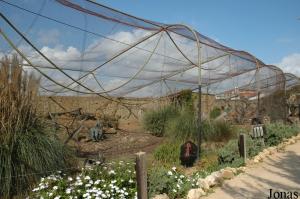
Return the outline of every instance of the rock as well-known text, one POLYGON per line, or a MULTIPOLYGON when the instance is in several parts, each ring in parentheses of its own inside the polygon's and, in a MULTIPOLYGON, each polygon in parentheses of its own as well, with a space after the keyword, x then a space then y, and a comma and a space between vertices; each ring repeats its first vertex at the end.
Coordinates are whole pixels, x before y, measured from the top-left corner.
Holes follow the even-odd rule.
POLYGON ((201 196, 205 195, 205 192, 200 188, 196 188, 198 189, 193 189, 189 190, 187 197, 187 199, 200 199, 201 196))
POLYGON ((117 130, 114 128, 108 128, 106 131, 106 133, 113 134, 117 133, 117 130))
POLYGON ((197 184, 199 188, 201 188, 205 191, 207 191, 209 188, 209 184, 205 179, 199 178, 196 184, 197 184))
POLYGON ((155 196, 151 199, 169 199, 168 195, 166 194, 160 194, 155 196))
POLYGON ((210 175, 205 178, 205 179, 210 187, 214 186, 220 183, 222 179, 222 176, 220 171, 215 171, 217 172, 214 172, 210 175))
POLYGON ((242 173, 246 172, 246 167, 241 167, 237 168, 238 173, 239 172, 244 172, 242 173))
POLYGON ((253 160, 254 163, 258 163, 262 161, 262 158, 260 154, 256 156, 255 156, 253 160))
POLYGON ((296 142, 296 140, 294 139, 290 139, 290 144, 295 144, 296 142))
POLYGON ((267 150, 268 150, 270 155, 275 153, 277 151, 276 147, 268 147, 267 150))
POLYGON ((263 152, 264 155, 266 156, 270 155, 270 151, 268 149, 264 149, 263 152))
POLYGON ((222 173, 222 178, 225 179, 232 179, 234 176, 234 172, 233 174, 232 170, 228 169, 224 169, 220 172, 222 173))
POLYGON ((238 172, 236 168, 227 167, 223 170, 229 170, 233 172, 233 174, 237 174, 237 172, 238 172))

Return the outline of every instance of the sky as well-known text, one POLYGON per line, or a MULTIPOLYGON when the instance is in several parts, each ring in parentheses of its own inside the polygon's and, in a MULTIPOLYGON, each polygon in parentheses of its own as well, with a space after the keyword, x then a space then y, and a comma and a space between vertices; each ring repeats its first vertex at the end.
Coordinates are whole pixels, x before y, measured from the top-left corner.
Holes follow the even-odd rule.
POLYGON ((268 64, 275 64, 281 66, 285 70, 292 71, 300 75, 300 70, 294 67, 300 67, 300 0, 202 0, 191 0, 187 1, 179 0, 125 0, 121 1, 111 0, 96 0, 97 2, 142 18, 165 23, 183 23, 191 26, 201 33, 223 44, 232 48, 249 52, 268 64))

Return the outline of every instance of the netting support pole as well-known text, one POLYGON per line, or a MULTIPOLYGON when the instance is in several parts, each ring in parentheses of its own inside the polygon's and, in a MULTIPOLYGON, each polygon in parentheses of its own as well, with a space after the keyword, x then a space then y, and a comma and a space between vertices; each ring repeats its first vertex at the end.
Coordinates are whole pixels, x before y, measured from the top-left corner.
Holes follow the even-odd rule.
POLYGON ((201 125, 202 119, 202 106, 201 102, 202 96, 202 90, 201 65, 201 51, 200 40, 199 36, 194 29, 187 25, 179 24, 172 24, 174 25, 170 25, 165 29, 167 30, 171 28, 178 27, 183 27, 189 30, 194 36, 196 44, 197 50, 197 63, 192 62, 179 48, 168 32, 169 31, 166 31, 168 35, 174 44, 175 46, 185 58, 191 62, 194 66, 198 68, 198 103, 197 120, 198 134, 197 138, 198 150, 198 160, 200 160, 201 154, 202 135, 202 123, 201 125))
POLYGON ((287 119, 288 115, 287 113, 288 109, 287 102, 287 96, 286 89, 287 91, 286 85, 286 81, 287 83, 285 75, 283 75, 284 81, 284 88, 283 86, 284 90, 284 124, 287 124, 287 119))
POLYGON ((202 81, 201 74, 202 76, 201 69, 201 53, 200 44, 199 40, 198 35, 195 34, 197 38, 197 42, 198 56, 198 92, 198 112, 197 116, 198 120, 197 122, 198 130, 198 149, 199 153, 198 156, 198 160, 202 159, 201 158, 202 149, 201 148, 203 134, 202 133, 202 81))
POLYGON ((200 43, 199 36, 194 29, 189 26, 182 24, 174 24, 176 25, 171 25, 167 28, 170 28, 174 26, 182 26, 189 30, 194 35, 197 49, 197 63, 194 63, 194 64, 198 69, 198 108, 197 117, 198 137, 197 141, 198 149, 198 160, 200 160, 202 149, 201 151, 202 137, 202 102, 201 104, 202 98, 202 90, 201 65, 201 48, 200 43))
POLYGON ((255 78, 257 82, 257 104, 256 119, 257 117, 260 121, 262 119, 260 113, 260 101, 261 87, 260 70, 260 66, 258 61, 255 57, 256 62, 256 66, 257 70, 255 76, 256 74, 256 78, 255 78))

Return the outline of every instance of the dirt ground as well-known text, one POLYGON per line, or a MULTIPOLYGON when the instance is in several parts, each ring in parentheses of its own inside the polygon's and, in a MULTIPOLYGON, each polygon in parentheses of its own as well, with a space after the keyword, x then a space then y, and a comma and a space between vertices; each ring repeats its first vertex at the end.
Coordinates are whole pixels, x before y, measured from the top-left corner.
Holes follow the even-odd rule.
MULTIPOLYGON (((93 120, 90 120, 83 122, 83 127, 79 133, 74 136, 74 140, 80 137, 79 141, 72 140, 68 142, 68 146, 74 147, 75 150, 79 148, 79 157, 97 158, 99 153, 104 156, 106 160, 109 159, 127 158, 134 157, 134 154, 140 151, 143 151, 147 153, 151 153, 157 146, 163 142, 164 138, 160 137, 153 136, 149 133, 145 132, 138 120, 133 119, 120 122, 117 130, 112 128, 104 128, 106 131, 105 135, 105 139, 97 142, 91 141, 89 133, 89 129, 95 126, 97 121, 93 120)), ((77 128, 80 122, 74 122, 74 125, 70 125, 72 119, 68 117, 61 117, 57 119, 58 123, 63 124, 70 127, 70 131, 77 128)), ((64 141, 68 138, 65 128, 61 127, 57 133, 59 134, 59 138, 64 141)))

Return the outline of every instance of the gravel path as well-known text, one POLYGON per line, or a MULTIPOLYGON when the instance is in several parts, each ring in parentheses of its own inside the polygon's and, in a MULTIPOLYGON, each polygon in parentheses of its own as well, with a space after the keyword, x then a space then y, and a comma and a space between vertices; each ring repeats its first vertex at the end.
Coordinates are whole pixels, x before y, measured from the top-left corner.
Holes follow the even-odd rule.
POLYGON ((250 166, 245 173, 239 175, 231 180, 225 181, 222 187, 216 188, 213 193, 209 194, 205 199, 266 199, 270 196, 270 189, 272 189, 272 192, 276 191, 287 192, 282 194, 283 197, 277 197, 279 193, 276 193, 275 198, 298 198, 300 199, 300 144, 299 140, 296 144, 290 145, 286 147, 286 151, 282 153, 276 153, 264 159, 264 162, 250 166), (298 192, 298 197, 294 195, 290 197, 288 192, 298 192))

